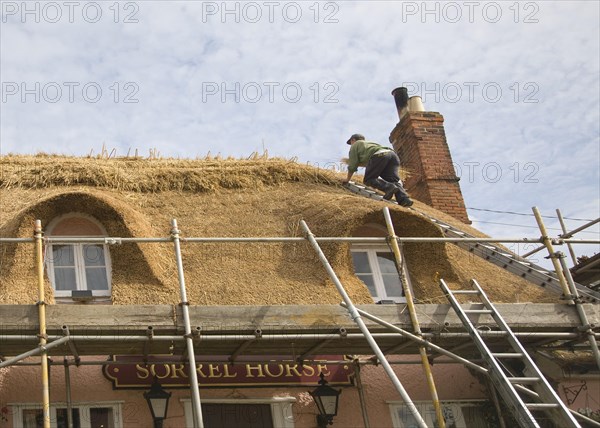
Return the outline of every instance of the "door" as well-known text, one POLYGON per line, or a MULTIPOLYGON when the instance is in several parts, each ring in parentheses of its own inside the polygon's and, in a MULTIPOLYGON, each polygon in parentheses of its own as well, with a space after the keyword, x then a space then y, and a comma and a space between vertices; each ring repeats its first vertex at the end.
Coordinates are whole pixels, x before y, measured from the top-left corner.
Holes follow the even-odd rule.
POLYGON ((270 404, 232 404, 202 403, 202 409, 203 419, 205 428, 273 428, 271 408, 270 404))

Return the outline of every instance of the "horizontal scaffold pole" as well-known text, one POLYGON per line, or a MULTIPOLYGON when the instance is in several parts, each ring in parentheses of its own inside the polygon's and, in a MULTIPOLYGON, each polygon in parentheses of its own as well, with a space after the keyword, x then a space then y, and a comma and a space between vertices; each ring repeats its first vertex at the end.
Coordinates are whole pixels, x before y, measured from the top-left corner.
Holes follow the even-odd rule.
MULTIPOLYGON (((145 335, 133 335, 121 334, 96 336, 92 334, 86 335, 73 335, 69 336, 73 342, 100 341, 123 341, 123 339, 134 342, 157 341, 182 341, 186 339, 182 336, 176 335, 162 335, 155 333, 152 338, 145 335)), ((236 333, 230 334, 215 334, 205 335, 201 334, 194 336, 194 340, 201 341, 216 341, 237 340, 241 341, 254 339, 258 341, 289 340, 291 334, 272 334, 264 333, 260 339, 251 334, 243 335, 236 333)), ((581 338, 581 334, 568 332, 514 332, 516 337, 564 340, 581 338)), ((359 339, 365 336, 361 333, 348 333, 344 336, 328 334, 308 333, 294 333, 294 338, 298 340, 336 340, 359 339)), ((421 337, 436 339, 449 339, 470 338, 469 334, 465 332, 452 332, 436 333, 424 332, 421 337)), ((0 336, 0 341, 38 341, 37 335, 11 335, 5 334, 0 336)), ((506 333, 498 331, 483 331, 479 333, 484 337, 504 337, 506 333)), ((397 337, 397 333, 370 333, 374 338, 385 339, 397 337)), ((49 335, 48 340, 55 340, 65 336, 49 335)), ((595 337, 600 338, 600 333, 594 333, 595 337)), ((358 311, 368 317, 366 312, 358 311)))
MULTIPOLYGON (((396 237, 397 243, 457 243, 461 242, 470 243, 543 243, 542 238, 529 238, 507 237, 500 238, 450 237, 396 237)), ((101 237, 94 238, 90 237, 83 237, 79 238, 73 237, 46 237, 43 242, 50 244, 89 243, 112 244, 137 243, 171 243, 173 238, 161 238, 157 237, 145 238, 101 237)), ((273 243, 306 242, 307 238, 299 237, 193 237, 185 238, 181 237, 180 243, 273 243)), ((387 243, 387 237, 314 237, 316 242, 342 242, 359 244, 378 243, 387 243)), ((567 239, 555 238, 551 240, 555 245, 570 244, 600 244, 600 239, 567 239)), ((36 242, 31 238, 0 238, 0 244, 29 243, 36 242)))
POLYGON ((22 360, 35 355, 46 352, 48 350, 61 345, 70 340, 70 337, 63 336, 51 342, 38 347, 19 355, 1 362, 0 365, 0 369, 14 364, 22 360))

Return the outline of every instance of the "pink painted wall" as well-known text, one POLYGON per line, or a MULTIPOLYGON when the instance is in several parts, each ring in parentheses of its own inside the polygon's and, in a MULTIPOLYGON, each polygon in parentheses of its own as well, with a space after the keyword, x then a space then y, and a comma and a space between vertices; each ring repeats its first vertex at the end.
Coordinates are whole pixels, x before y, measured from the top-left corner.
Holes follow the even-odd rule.
MULTIPOLYGON (((122 401, 122 416, 124 428, 146 428, 152 426, 149 410, 140 390, 113 390, 111 384, 102 374, 99 366, 70 367, 73 402, 122 401)), ((317 410, 307 391, 313 388, 282 388, 201 389, 201 398, 265 398, 291 396, 298 400, 292 406, 296 428, 315 428, 317 410)), ((361 372, 371 426, 375 428, 392 426, 388 401, 402 402, 400 396, 381 367, 365 366, 361 372)), ((433 371, 440 400, 484 399, 485 388, 465 369, 456 364, 434 364, 433 371)), ((0 408, 10 403, 24 403, 41 402, 40 366, 14 367, 4 371, 0 393, 0 408)), ((364 427, 357 387, 344 387, 340 399, 339 414, 334 421, 334 426, 348 428, 364 427)), ((430 398, 421 365, 393 365, 400 379, 413 401, 429 401, 430 398)), ((184 410, 179 398, 190 398, 190 389, 172 390, 168 416, 163 428, 180 428, 185 426, 184 410)), ((588 407, 598 411, 600 398, 600 383, 588 380, 572 406, 575 409, 588 407)), ((51 366, 51 402, 66 401, 66 393, 63 367, 51 366)), ((10 407, 7 421, 0 420, 0 428, 13 428, 10 407)), ((563 383, 571 390, 581 386, 581 381, 575 380, 563 383)), ((559 393, 564 397, 564 389, 559 386, 559 393)), ((416 362, 415 355, 405 357, 416 362)))
MULTIPOLYGON (((143 390, 113 390, 110 382, 102 375, 100 366, 70 367, 72 397, 74 402, 122 401, 122 416, 124 428, 144 428, 152 426, 149 409, 142 395, 143 390)), ((297 428, 316 428, 317 409, 307 391, 314 388, 291 387, 283 388, 202 389, 200 398, 265 398, 289 396, 295 397, 297 401, 293 405, 294 420, 297 428)), ((373 427, 391 427, 391 420, 389 407, 386 401, 401 401, 400 397, 381 367, 366 366, 361 371, 370 421, 373 427)), ((41 403, 41 372, 39 366, 12 367, 4 377, 0 398, 0 407, 10 403, 41 403)), ((441 399, 472 399, 481 398, 483 389, 467 371, 458 365, 435 365, 433 369, 441 399)), ((343 387, 340 399, 339 416, 335 419, 334 426, 350 428, 363 426, 363 419, 359 402, 357 387, 343 387)), ((429 400, 429 394, 420 365, 396 365, 397 374, 413 400, 429 400)), ((184 410, 179 398, 190 398, 190 391, 186 389, 172 389, 168 418, 164 424, 164 428, 179 428, 185 426, 184 410)), ((64 378, 64 368, 60 366, 51 366, 51 402, 66 402, 66 390, 64 378)), ((0 421, 0 428, 12 427, 12 420, 5 422, 0 421)))
MULTIPOLYGON (((73 402, 122 401, 122 416, 124 427, 152 427, 152 420, 147 405, 142 395, 142 391, 113 391, 111 384, 102 374, 100 366, 84 366, 76 367, 70 366, 71 394, 73 402)), ((0 403, 3 407, 8 403, 41 403, 42 399, 41 374, 40 366, 22 367, 11 367, 9 373, 5 376, 3 388, 0 394, 0 403)), ((64 368, 60 366, 51 366, 50 373, 50 396, 51 402, 66 402, 66 390, 64 374, 64 368)), ((0 428, 12 427, 12 420, 3 425, 0 421, 0 428)), ((39 358, 33 358, 27 361, 34 361, 39 362, 39 358)), ((54 358, 56 362, 62 358, 54 358)))
POLYGON ((563 381, 558 387, 558 393, 564 402, 568 402, 567 399, 573 403, 568 406, 572 409, 584 413, 580 409, 588 409, 600 417, 600 379, 590 376, 585 379, 580 380, 576 379, 571 379, 563 381))

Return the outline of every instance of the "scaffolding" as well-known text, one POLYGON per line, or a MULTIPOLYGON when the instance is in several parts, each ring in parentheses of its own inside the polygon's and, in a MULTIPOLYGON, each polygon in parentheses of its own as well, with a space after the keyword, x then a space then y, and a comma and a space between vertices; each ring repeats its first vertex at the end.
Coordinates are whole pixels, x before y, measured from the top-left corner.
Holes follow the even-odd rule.
MULTIPOLYGON (((558 293, 564 292, 564 287, 555 273, 534 263, 527 258, 532 255, 547 248, 543 239, 536 239, 519 238, 515 240, 505 239, 500 241, 492 239, 481 240, 448 223, 414 207, 409 209, 427 218, 441 229, 445 236, 451 239, 445 242, 451 242, 471 253, 488 261, 512 273, 520 276, 543 287, 547 287, 558 293), (500 242, 505 243, 527 244, 540 243, 541 245, 529 252, 521 256, 495 244, 500 242)), ((553 245, 558 245, 566 244, 572 257, 575 257, 571 244, 582 243, 597 243, 597 240, 572 240, 574 235, 600 222, 599 218, 569 232, 563 227, 564 233, 555 238, 549 238, 546 233, 542 233, 542 238, 547 237, 553 245)), ((384 200, 380 194, 362 185, 351 182, 346 185, 347 189, 355 193, 368 198, 389 203, 392 202, 384 200)), ((575 284, 582 300, 587 302, 600 303, 600 293, 579 284, 575 284)), ((558 220, 564 225, 560 210, 557 209, 558 220)), ((533 207, 534 215, 537 208, 533 207)))
MULTIPOLYGON (((66 378, 70 364, 104 364, 108 361, 81 362, 80 355, 102 355, 101 349, 111 348, 111 352, 131 352, 131 344, 139 344, 145 359, 149 354, 149 343, 157 355, 167 350, 187 356, 195 427, 202 427, 200 388, 195 374, 196 358, 202 359, 202 355, 229 355, 228 362, 233 364, 240 355, 276 355, 289 338, 290 330, 251 325, 253 309, 228 309, 228 315, 248 318, 247 327, 242 334, 238 325, 234 331, 224 328, 214 331, 204 331, 201 325, 192 326, 191 319, 201 319, 203 313, 211 311, 217 316, 220 309, 192 307, 187 300, 185 279, 180 244, 213 243, 231 243, 308 242, 315 251, 343 300, 341 307, 347 311, 346 315, 338 311, 335 330, 328 326, 318 329, 292 325, 294 334, 303 350, 293 354, 295 360, 304 361, 319 352, 335 350, 334 354, 376 355, 368 360, 356 360, 357 367, 366 364, 381 364, 419 426, 427 426, 391 365, 396 364, 418 363, 423 365, 439 425, 443 428, 444 422, 429 364, 430 360, 441 355, 449 362, 459 363, 481 374, 489 375, 489 371, 477 357, 467 358, 456 353, 457 349, 467 347, 468 342, 451 350, 447 349, 459 339, 469 340, 469 334, 460 320, 445 317, 438 325, 445 325, 442 331, 422 327, 418 320, 400 244, 413 242, 450 242, 475 248, 480 246, 488 250, 492 243, 539 243, 548 250, 563 297, 568 303, 570 322, 558 329, 555 325, 547 329, 535 326, 528 330, 520 323, 520 331, 513 335, 527 347, 553 343, 548 349, 590 349, 600 370, 600 356, 597 343, 600 333, 596 332, 586 313, 587 301, 598 302, 598 295, 575 284, 568 270, 562 253, 554 251, 553 245, 580 243, 600 243, 599 240, 577 240, 571 236, 553 240, 548 236, 538 211, 534 209, 542 236, 538 238, 478 238, 470 236, 420 237, 397 237, 395 233, 387 206, 383 211, 388 229, 388 237, 316 237, 302 220, 303 237, 199 237, 181 238, 176 220, 171 221, 171 237, 155 238, 135 238, 113 237, 89 238, 43 237, 40 220, 35 222, 34 238, 0 238, 0 244, 31 243, 35 245, 39 298, 37 303, 39 332, 23 334, 22 328, 4 326, 0 334, 0 368, 32 364, 22 360, 35 355, 41 355, 44 427, 49 428, 49 414, 48 355, 63 355, 66 378), (96 336, 73 334, 73 317, 65 316, 63 308, 45 304, 43 269, 43 244, 93 243, 111 245, 129 243, 173 243, 180 288, 180 302, 176 310, 179 324, 175 326, 160 321, 171 318, 174 308, 151 307, 147 309, 157 323, 144 327, 134 323, 124 331, 106 331, 96 336), (325 242, 352 243, 387 243, 391 246, 406 293, 409 319, 398 320, 398 311, 389 311, 383 306, 367 305, 369 310, 354 305, 319 245, 325 242), (421 361, 401 362, 388 361, 386 355, 418 351, 421 361), (47 315, 56 319, 62 316, 61 331, 47 331, 47 315), (347 323, 348 314, 358 329, 347 323), (203 342, 201 353, 194 345, 203 342), (369 328, 363 317, 373 323, 369 328), (66 355, 72 355, 73 361, 68 361, 66 355), (371 313, 381 311, 383 316, 371 313), (398 326, 407 326, 412 332, 398 326)), ((22 318, 32 319, 33 315, 28 305, 15 305, 22 318)), ((492 338, 506 335, 505 331, 481 331, 482 338, 492 338)), ((113 306, 110 311, 126 314, 127 306, 113 306)), ((575 416, 590 423, 600 425, 574 412, 575 416)), ((512 304, 501 310, 503 305, 496 305, 500 312, 509 311, 512 304)), ((329 314, 335 312, 330 306, 320 309, 329 314)), ((362 402, 365 426, 368 426, 368 418, 362 402)), ((435 308, 429 308, 431 320, 435 317, 435 308)), ((553 305, 539 306, 551 311, 553 305)), ((427 310, 423 307, 436 305, 420 305, 423 314, 427 310)), ((472 310, 471 305, 465 304, 466 310, 472 310)), ((284 316, 275 312, 273 318, 284 316)), ((510 324, 510 315, 504 315, 510 324)), ((494 245, 492 251, 500 251, 494 245)))

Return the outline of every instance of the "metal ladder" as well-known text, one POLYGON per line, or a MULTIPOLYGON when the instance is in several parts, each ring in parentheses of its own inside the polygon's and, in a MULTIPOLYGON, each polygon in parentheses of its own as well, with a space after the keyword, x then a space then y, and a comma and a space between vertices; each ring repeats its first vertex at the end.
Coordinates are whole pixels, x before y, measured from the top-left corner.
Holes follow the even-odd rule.
MULTIPOLYGON (((509 251, 494 243, 457 242, 456 245, 512 273, 543 287, 546 287, 559 294, 563 292, 558 278, 552 272, 525 259, 509 251)), ((441 228, 446 237, 455 238, 473 238, 474 236, 428 214, 413 207, 410 209, 426 217, 441 228)), ((345 187, 354 193, 376 200, 383 200, 382 196, 378 193, 354 182, 350 182, 345 187)), ((600 292, 596 292, 580 284, 574 283, 583 302, 600 303, 600 292)), ((391 201, 384 202, 395 203, 391 201)))
POLYGON ((573 415, 550 385, 510 328, 492 304, 478 283, 472 279, 473 290, 450 290, 448 286, 444 281, 440 279, 440 287, 475 343, 487 365, 492 382, 521 428, 540 427, 539 421, 543 418, 538 413, 545 413, 544 419, 550 419, 559 427, 580 427, 573 415), (505 333, 506 340, 512 349, 512 352, 492 352, 469 317, 472 315, 488 315, 492 317, 501 331, 505 333), (481 302, 482 308, 476 309, 464 309, 454 295, 460 295, 477 296, 481 302), (503 365, 501 360, 518 360, 524 365, 523 376, 514 376, 503 365), (518 390, 530 396, 537 396, 538 400, 534 402, 527 401, 516 391, 518 390), (523 385, 530 385, 533 390, 523 385))

